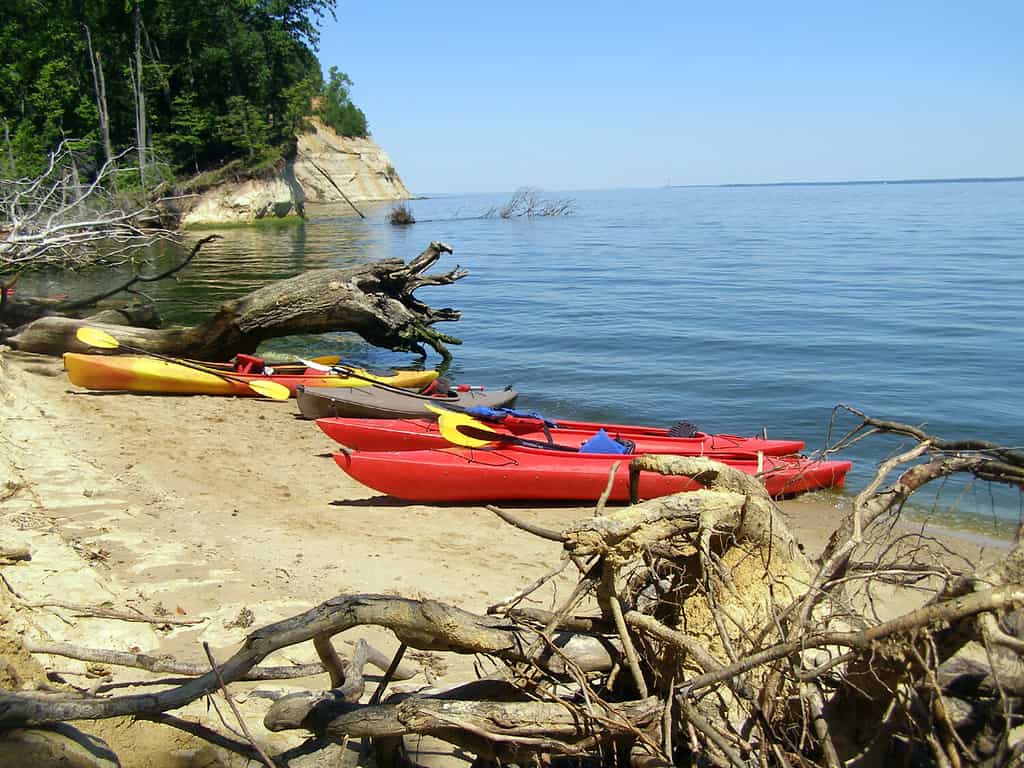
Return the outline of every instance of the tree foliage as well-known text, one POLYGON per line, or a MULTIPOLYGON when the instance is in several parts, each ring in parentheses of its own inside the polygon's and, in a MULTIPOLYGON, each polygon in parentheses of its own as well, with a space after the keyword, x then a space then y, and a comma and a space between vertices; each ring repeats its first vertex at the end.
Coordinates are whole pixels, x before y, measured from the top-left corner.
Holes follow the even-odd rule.
POLYGON ((336 0, 16 0, 0 3, 0 176, 20 177, 38 174, 46 167, 49 152, 67 136, 82 140, 94 151, 97 168, 103 161, 99 98, 93 72, 98 67, 105 82, 112 145, 119 150, 137 143, 133 75, 135 56, 134 12, 137 6, 141 17, 140 54, 149 146, 180 172, 208 168, 232 159, 261 162, 280 154, 311 112, 314 95, 346 116, 343 125, 355 124, 365 136, 365 116, 348 100, 349 79, 332 68, 331 81, 326 86, 314 50, 319 41, 318 23, 334 15, 336 0))
POLYGON ((329 78, 322 91, 319 113, 324 122, 341 135, 364 137, 368 134, 367 120, 363 112, 350 101, 349 91, 353 84, 347 74, 339 72, 337 68, 332 66, 329 71, 329 78))

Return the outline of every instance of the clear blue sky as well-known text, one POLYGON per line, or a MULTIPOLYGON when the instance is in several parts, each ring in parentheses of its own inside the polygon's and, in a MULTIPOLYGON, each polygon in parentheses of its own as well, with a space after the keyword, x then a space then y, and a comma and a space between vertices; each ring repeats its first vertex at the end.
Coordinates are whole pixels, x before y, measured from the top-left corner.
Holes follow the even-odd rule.
POLYGON ((626 3, 515 0, 502 6, 487 2, 341 2, 337 21, 324 24, 320 49, 324 71, 333 64, 354 79, 353 100, 366 112, 372 132, 413 192, 504 192, 523 185, 562 190, 720 183, 1024 175, 1024 2, 906 2, 788 3, 655 1, 626 3))

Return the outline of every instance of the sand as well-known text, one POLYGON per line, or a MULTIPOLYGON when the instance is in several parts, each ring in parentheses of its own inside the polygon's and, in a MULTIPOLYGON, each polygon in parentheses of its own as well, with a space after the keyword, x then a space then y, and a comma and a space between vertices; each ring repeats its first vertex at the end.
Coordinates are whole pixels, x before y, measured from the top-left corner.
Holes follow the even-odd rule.
MULTIPOLYGON (((298 419, 296 405, 249 398, 171 397, 91 393, 70 386, 58 361, 6 352, 0 354, 0 518, 3 546, 28 545, 34 554, 31 562, 1 569, 9 587, 31 602, 54 600, 206 619, 201 624, 167 630, 144 624, 78 617, 66 609, 13 609, 8 600, 0 633, 31 640, 55 640, 102 648, 172 654, 183 660, 201 662, 203 640, 221 660, 234 651, 248 630, 235 621, 251 611, 252 628, 293 615, 341 593, 368 592, 435 598, 477 612, 522 588, 558 562, 561 548, 510 527, 481 507, 410 504, 384 497, 346 477, 329 457, 334 445, 313 423, 298 419)), ((120 721, 80 725, 108 741, 127 767, 200 765, 209 756, 204 744, 171 729, 120 721)), ((784 514, 809 553, 816 554, 848 507, 849 498, 821 492, 783 503, 784 514)), ((299 743, 300 736, 268 733, 260 726, 268 692, 329 686, 325 675, 302 680, 237 686, 248 721, 259 737, 278 750, 299 743)), ((107 673, 114 682, 152 678, 139 670, 101 668, 54 656, 37 656, 43 667, 77 686, 92 687, 107 673)), ((472 658, 413 654, 424 671, 404 687, 464 679, 472 675, 472 658)), ((519 508, 515 514, 554 529, 593 512, 589 507, 519 508)), ((20 671, 11 687, 31 687, 41 680, 40 669, 0 642, 0 667, 20 671)), ((389 655, 398 645, 391 633, 360 629, 335 638, 340 652, 348 653, 346 642, 363 637, 389 655)), ((312 645, 287 649, 273 662, 314 661, 312 645)), ((980 555, 977 543, 946 536, 949 545, 975 559, 980 555)), ((180 713, 220 725, 200 702, 180 713)), ((985 542, 987 553, 997 555, 1001 545, 985 542)))

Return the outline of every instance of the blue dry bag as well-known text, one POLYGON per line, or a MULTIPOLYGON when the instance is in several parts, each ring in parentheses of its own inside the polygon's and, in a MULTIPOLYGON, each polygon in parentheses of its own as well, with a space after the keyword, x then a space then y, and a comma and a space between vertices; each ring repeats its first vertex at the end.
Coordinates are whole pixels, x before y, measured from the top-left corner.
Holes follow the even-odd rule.
POLYGON ((628 452, 629 447, 617 441, 607 434, 602 427, 596 434, 581 445, 579 452, 584 453, 617 454, 623 454, 628 452))

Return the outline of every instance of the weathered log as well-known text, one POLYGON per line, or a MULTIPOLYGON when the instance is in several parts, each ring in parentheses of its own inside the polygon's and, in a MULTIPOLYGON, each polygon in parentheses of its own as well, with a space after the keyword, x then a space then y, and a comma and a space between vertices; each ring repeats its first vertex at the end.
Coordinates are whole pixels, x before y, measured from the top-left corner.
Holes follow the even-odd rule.
POLYGON ((577 754, 585 741, 587 749, 618 736, 632 736, 661 717, 663 704, 656 696, 644 699, 613 705, 603 703, 590 711, 559 702, 538 702, 450 701, 436 699, 410 698, 398 704, 357 707, 331 721, 324 729, 325 734, 334 738, 353 737, 389 738, 410 734, 431 735, 481 751, 481 741, 491 743, 491 752, 507 758, 512 755, 545 752, 557 754, 577 754), (477 738, 466 741, 466 733, 477 738))
POLYGON ((338 654, 333 645, 330 635, 321 635, 313 639, 314 647, 321 662, 329 674, 332 688, 336 688, 345 681, 347 674, 347 666, 345 662, 338 654))
MULTIPOLYGON (((538 640, 538 633, 528 628, 513 625, 501 618, 480 616, 434 601, 419 601, 379 595, 346 595, 329 600, 302 614, 262 628, 248 635, 240 650, 218 668, 225 684, 239 680, 269 654, 282 648, 363 625, 376 625, 389 628, 408 646, 424 650, 490 654, 509 661, 533 661, 558 674, 566 673, 566 656, 583 671, 609 670, 618 656, 615 646, 601 638, 578 635, 556 636, 554 642, 558 654, 540 642, 541 652, 535 657, 528 652, 538 640)), ((218 675, 210 672, 195 680, 167 691, 102 699, 88 697, 72 699, 0 693, 0 729, 66 720, 95 719, 166 711, 179 708, 219 688, 218 675)))
MULTIPOLYGON (((287 730, 305 729, 322 736, 328 724, 338 717, 379 703, 372 700, 368 704, 360 705, 355 702, 346 701, 337 690, 324 691, 306 691, 285 695, 275 701, 264 717, 264 725, 268 730, 276 732, 287 730)), ((520 702, 529 700, 523 690, 507 681, 499 679, 481 679, 453 686, 419 692, 415 694, 395 694, 389 704, 393 705, 410 698, 448 700, 475 700, 520 702)))
POLYGON ((103 302, 94 312, 92 308, 85 310, 62 310, 59 299, 29 299, 27 300, 9 300, 0 316, 0 324, 15 329, 12 334, 25 325, 44 317, 66 317, 84 320, 90 324, 101 323, 110 325, 131 326, 146 328, 159 328, 161 320, 156 308, 153 304, 139 302, 126 305, 103 302))
POLYGON ((360 639, 354 648, 352 657, 344 674, 344 679, 334 686, 343 699, 349 702, 358 702, 365 691, 366 683, 363 672, 367 662, 368 646, 365 640, 360 639))
MULTIPOLYGON (((469 273, 459 268, 447 273, 432 275, 422 274, 444 254, 453 252, 445 243, 433 242, 425 251, 407 264, 394 258, 346 268, 314 270, 266 286, 235 300, 225 302, 211 318, 193 327, 163 330, 95 324, 125 344, 161 354, 209 360, 226 360, 238 353, 252 353, 266 339, 297 334, 314 334, 342 330, 358 333, 371 344, 392 350, 425 353, 423 344, 433 348, 446 359, 451 358, 445 343, 460 343, 458 339, 442 334, 431 327, 435 322, 459 320, 460 312, 449 308, 433 309, 412 295, 419 287, 451 284, 469 273)), ((57 355, 67 351, 87 351, 74 334, 84 321, 58 317, 45 317, 18 328, 6 342, 19 350, 57 355)))
POLYGON ((349 711, 352 706, 333 690, 324 691, 301 691, 287 694, 276 700, 267 712, 263 720, 264 727, 273 732, 304 728, 315 733, 322 729, 317 725, 319 713, 328 710, 335 716, 339 712, 349 711))

